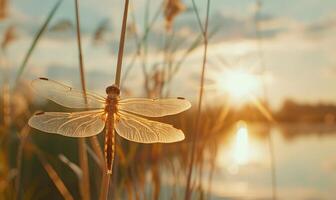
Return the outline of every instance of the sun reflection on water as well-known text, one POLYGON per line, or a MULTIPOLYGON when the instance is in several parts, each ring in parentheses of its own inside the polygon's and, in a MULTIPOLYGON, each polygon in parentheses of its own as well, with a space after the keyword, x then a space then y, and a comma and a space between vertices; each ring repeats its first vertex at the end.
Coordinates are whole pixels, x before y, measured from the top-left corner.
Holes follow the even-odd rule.
POLYGON ((330 172, 331 166, 336 166, 334 158, 335 154, 333 150, 335 145, 335 131, 331 134, 322 136, 317 132, 307 132, 307 127, 300 130, 296 127, 271 127, 265 127, 264 124, 249 122, 238 122, 230 129, 223 133, 223 137, 219 147, 216 159, 216 171, 214 177, 215 182, 213 192, 224 198, 247 199, 271 199, 272 183, 269 148, 266 134, 272 134, 275 148, 277 177, 278 183, 277 187, 280 195, 285 199, 305 199, 311 195, 319 197, 331 197, 328 199, 334 199, 334 193, 335 189, 331 184, 334 179, 330 172), (302 133, 291 133, 294 134, 301 134, 297 138, 289 140, 283 135, 286 134, 285 130, 302 131, 302 133), (313 184, 306 185, 307 180, 313 180, 313 184), (319 135, 318 138, 309 134, 314 134, 319 135))
POLYGON ((246 126, 245 122, 239 122, 237 126, 238 126, 235 138, 234 149, 233 158, 236 164, 240 165, 247 164, 249 160, 249 139, 248 130, 246 126))
POLYGON ((263 152, 264 146, 261 141, 251 135, 250 130, 248 126, 245 121, 239 121, 236 125, 233 136, 229 144, 230 145, 223 145, 220 149, 218 157, 218 164, 221 168, 225 168, 231 174, 237 174, 244 167, 251 166, 257 164, 263 164, 266 155, 263 152))

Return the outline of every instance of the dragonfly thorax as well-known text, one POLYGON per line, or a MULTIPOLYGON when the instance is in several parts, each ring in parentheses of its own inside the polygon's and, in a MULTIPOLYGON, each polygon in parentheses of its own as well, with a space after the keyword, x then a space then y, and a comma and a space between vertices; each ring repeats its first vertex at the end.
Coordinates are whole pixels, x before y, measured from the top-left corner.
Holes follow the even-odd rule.
POLYGON ((108 96, 106 99, 105 110, 106 113, 116 113, 117 111, 117 107, 118 97, 116 97, 112 98, 108 96))
POLYGON ((115 85, 109 86, 106 89, 107 96, 106 101, 105 111, 108 113, 115 113, 117 110, 117 102, 119 98, 120 92, 120 90, 118 86, 114 84, 115 85))

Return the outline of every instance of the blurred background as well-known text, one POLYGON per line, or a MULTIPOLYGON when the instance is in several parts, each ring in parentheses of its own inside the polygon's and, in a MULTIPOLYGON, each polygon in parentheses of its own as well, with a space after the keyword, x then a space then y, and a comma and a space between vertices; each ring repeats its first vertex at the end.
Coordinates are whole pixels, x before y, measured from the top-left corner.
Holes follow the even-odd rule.
MULTIPOLYGON (((202 33, 207 13, 207 1, 201 0, 130 0, 121 83, 121 97, 143 97, 158 98, 182 96, 193 102, 193 108, 176 116, 159 119, 182 129, 187 137, 184 141, 172 144, 137 144, 117 137, 118 148, 110 192, 110 199, 184 199, 185 193, 190 192, 192 199, 334 199, 336 188, 336 91, 336 55, 336 0, 284 0, 280 1, 252 0, 212 0, 209 8, 208 47, 200 125, 195 126, 200 85, 204 45, 202 33), (192 165, 191 187, 186 189, 193 144, 195 148, 195 159, 192 165), (197 16, 201 19, 201 28, 197 16)), ((26 126, 28 119, 36 111, 69 111, 39 96, 30 89, 30 81, 38 77, 46 77, 81 89, 76 31, 75 1, 37 0, 22 1, 16 0, 0 0, 0 40, 1 44, 0 61, 1 110, 0 147, 0 199, 98 199, 100 191, 101 172, 97 150, 90 139, 86 140, 89 174, 88 191, 81 188, 83 169, 79 164, 77 139, 39 132, 26 126)), ((124 0, 79 0, 79 8, 86 85, 88 90, 103 94, 106 87, 114 82, 124 0)), ((104 134, 99 134, 98 139, 102 147, 104 134)))

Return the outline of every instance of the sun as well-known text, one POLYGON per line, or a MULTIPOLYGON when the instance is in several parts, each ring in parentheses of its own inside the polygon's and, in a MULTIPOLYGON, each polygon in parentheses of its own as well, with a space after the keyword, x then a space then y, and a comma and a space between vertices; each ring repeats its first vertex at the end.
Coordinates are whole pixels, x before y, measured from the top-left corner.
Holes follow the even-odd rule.
POLYGON ((247 99, 249 96, 258 94, 261 90, 261 86, 262 86, 260 78, 258 76, 247 70, 241 69, 228 69, 226 70, 218 73, 214 73, 213 77, 212 78, 214 82, 214 83, 213 87, 219 92, 228 94, 231 99, 233 99, 237 102, 241 102, 247 99))

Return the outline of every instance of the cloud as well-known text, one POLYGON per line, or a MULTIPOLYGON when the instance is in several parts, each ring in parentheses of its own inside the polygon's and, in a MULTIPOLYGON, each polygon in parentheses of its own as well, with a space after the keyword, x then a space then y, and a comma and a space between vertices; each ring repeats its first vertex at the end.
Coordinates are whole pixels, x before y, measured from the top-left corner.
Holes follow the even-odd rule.
POLYGON ((306 26, 305 31, 306 35, 310 37, 321 37, 325 34, 331 31, 335 31, 336 23, 336 15, 334 16, 329 16, 325 18, 314 23, 310 24, 306 26))
MULTIPOLYGON (((288 29, 285 25, 285 23, 278 23, 283 21, 280 19, 267 13, 259 14, 256 18, 252 15, 249 17, 241 17, 231 14, 224 14, 219 12, 214 14, 210 17, 209 32, 216 29, 218 30, 215 36, 211 41, 222 41, 242 39, 251 39, 256 38, 256 28, 255 19, 257 19, 260 26, 260 35, 264 38, 272 38, 283 32, 284 32, 288 29)), ((176 29, 188 29, 190 33, 192 33, 195 35, 200 33, 200 29, 198 24, 193 13, 190 14, 190 15, 180 19, 176 23, 176 29)))

